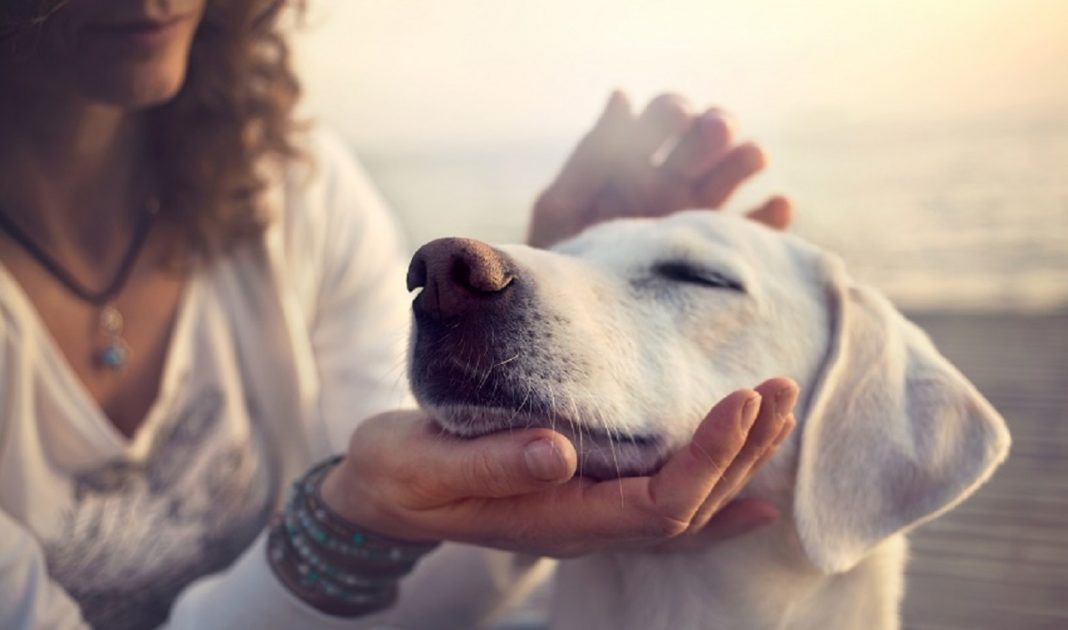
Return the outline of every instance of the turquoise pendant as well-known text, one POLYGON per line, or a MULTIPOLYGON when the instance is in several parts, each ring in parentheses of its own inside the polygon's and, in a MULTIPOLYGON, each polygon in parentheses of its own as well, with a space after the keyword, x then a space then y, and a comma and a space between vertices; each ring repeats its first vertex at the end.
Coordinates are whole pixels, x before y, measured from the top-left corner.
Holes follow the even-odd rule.
POLYGON ((103 366, 113 370, 118 370, 125 366, 127 358, 127 351, 120 343, 112 342, 105 349, 100 352, 99 361, 103 366))
POLYGON ((121 335, 124 327, 124 321, 120 312, 112 305, 108 304, 104 306, 100 316, 100 326, 108 340, 105 346, 97 355, 97 361, 100 366, 113 371, 121 371, 127 363, 129 354, 128 346, 121 335))

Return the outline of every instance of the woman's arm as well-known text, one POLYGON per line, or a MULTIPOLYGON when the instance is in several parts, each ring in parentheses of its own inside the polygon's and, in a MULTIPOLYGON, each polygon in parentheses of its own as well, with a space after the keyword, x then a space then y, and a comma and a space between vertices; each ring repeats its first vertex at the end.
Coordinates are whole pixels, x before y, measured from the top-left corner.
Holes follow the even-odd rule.
MULTIPOLYGON (((361 421, 387 409, 415 406, 408 393, 405 356, 410 323, 410 298, 404 283, 408 254, 394 219, 347 147, 331 134, 315 133, 309 139, 309 153, 313 162, 310 179, 298 170, 290 174, 285 199, 282 228, 285 280, 298 299, 304 317, 319 388, 317 417, 308 419, 307 431, 315 458, 344 452, 354 431, 361 421)), ((399 602, 389 614, 391 622, 420 625, 419 621, 452 619, 458 627, 473 625, 516 590, 533 569, 533 562, 500 551, 445 544, 418 564, 412 576, 402 582, 399 602), (462 565, 465 580, 451 579, 462 565)))

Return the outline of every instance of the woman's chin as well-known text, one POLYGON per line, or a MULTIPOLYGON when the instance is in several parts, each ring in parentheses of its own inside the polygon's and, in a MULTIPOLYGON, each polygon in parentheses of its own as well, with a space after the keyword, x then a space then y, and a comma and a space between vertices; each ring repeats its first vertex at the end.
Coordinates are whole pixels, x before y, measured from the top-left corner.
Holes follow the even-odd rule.
POLYGON ((141 63, 132 62, 109 76, 87 77, 83 80, 83 91, 90 100, 130 110, 142 110, 163 104, 171 100, 178 94, 184 82, 186 70, 185 63, 180 61, 175 64, 142 61, 141 63))

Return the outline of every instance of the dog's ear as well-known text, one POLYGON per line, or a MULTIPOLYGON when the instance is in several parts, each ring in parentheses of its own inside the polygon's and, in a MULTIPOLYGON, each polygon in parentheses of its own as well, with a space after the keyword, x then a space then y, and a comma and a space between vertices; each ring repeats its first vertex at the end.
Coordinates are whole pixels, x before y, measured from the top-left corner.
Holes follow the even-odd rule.
POLYGON ((882 295, 854 285, 836 258, 824 260, 832 330, 830 347, 802 425, 794 514, 802 544, 812 563, 831 574, 848 570, 886 537, 932 518, 956 505, 981 484, 1007 455, 1010 439, 1003 419, 964 376, 941 355, 922 331, 903 318, 882 295))

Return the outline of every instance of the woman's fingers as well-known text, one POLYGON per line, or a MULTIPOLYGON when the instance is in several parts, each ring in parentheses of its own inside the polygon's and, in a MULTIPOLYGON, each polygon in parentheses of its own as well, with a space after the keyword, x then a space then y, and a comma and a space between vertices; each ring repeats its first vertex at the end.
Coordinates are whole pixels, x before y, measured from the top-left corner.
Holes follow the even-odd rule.
POLYGON ((760 147, 752 143, 744 143, 734 147, 728 151, 712 170, 705 174, 695 185, 694 199, 696 206, 717 209, 723 206, 726 201, 743 182, 766 167, 766 156, 760 147))
POLYGON ((505 499, 471 502, 453 506, 450 522, 462 537, 475 533, 473 540, 485 540, 496 533, 521 531, 547 554, 560 556, 628 543, 645 543, 675 536, 687 530, 691 519, 745 443, 748 430, 759 412, 760 396, 751 389, 732 393, 715 406, 702 423, 690 444, 673 455, 658 473, 652 476, 624 478, 598 482, 579 477, 547 491, 514 496, 505 499))
POLYGON ((677 178, 666 180, 662 171, 654 162, 659 151, 676 138, 690 135, 695 122, 686 99, 674 94, 662 94, 651 101, 632 126, 626 145, 606 186, 596 201, 597 210, 595 215, 602 220, 624 216, 661 216, 686 206, 690 197, 690 186, 677 178))
POLYGON ((662 94, 651 100, 636 122, 626 148, 629 163, 644 167, 651 167, 653 156, 669 140, 686 131, 691 125, 693 119, 688 102, 681 96, 674 94, 662 94))
POLYGON ((406 452, 395 473, 404 486, 405 508, 420 510, 432 509, 459 500, 471 498, 500 498, 543 490, 571 479, 577 469, 577 455, 574 447, 565 436, 547 429, 530 429, 497 433, 473 439, 465 439, 441 435, 433 423, 425 420, 425 429, 420 437, 400 446, 406 452))
POLYGON ((759 470, 777 451, 781 444, 785 441, 796 426, 796 418, 792 412, 786 419, 778 435, 771 444, 760 457, 753 467, 753 470, 759 470))
POLYGON ((704 527, 690 535, 673 538, 653 547, 654 550, 675 552, 686 551, 699 551, 707 548, 710 544, 745 534, 775 522, 780 516, 779 508, 767 501, 753 498, 734 499, 721 508, 704 527))
POLYGON ((755 389, 763 399, 758 416, 748 434, 746 442, 723 475, 721 479, 709 493, 691 520, 690 531, 697 531, 704 527, 716 512, 746 484, 760 464, 768 458, 792 420, 792 410, 800 390, 793 381, 783 378, 774 378, 763 383, 755 389))
POLYGON ((761 406, 761 394, 751 390, 742 390, 727 396, 714 407, 702 422, 689 443, 673 455, 653 477, 625 480, 621 489, 624 501, 641 511, 678 522, 683 530, 687 529, 691 520, 706 498, 714 489, 739 453, 744 447, 750 430, 759 414, 761 406))
MULTIPOLYGON (((637 216, 657 217, 688 208, 720 208, 740 185, 764 168, 765 158, 761 149, 752 143, 733 146, 734 122, 718 109, 711 109, 699 116, 692 115, 687 101, 676 94, 663 94, 651 100, 639 115, 635 115, 626 96, 618 91, 612 94, 597 122, 578 144, 551 185, 537 199, 528 234, 528 243, 538 247, 546 247, 595 223, 615 218, 637 216), (670 148, 662 161, 659 153, 670 148)), ((775 198, 750 214, 753 218, 773 227, 784 228, 790 221, 790 208, 785 199, 775 198)))
POLYGON ((547 247, 561 239, 573 235, 598 219, 596 206, 599 195, 606 187, 619 164, 619 156, 623 153, 635 121, 629 101, 623 92, 615 91, 609 98, 601 115, 593 127, 579 142, 568 158, 555 179, 539 196, 535 204, 527 241, 535 247, 547 247))
POLYGON ((687 531, 706 537, 727 537, 734 531, 741 533, 778 517, 775 508, 763 501, 741 502, 708 532, 704 531, 719 507, 745 484, 758 463, 782 438, 798 395, 798 386, 788 379, 779 378, 766 381, 754 391, 745 390, 733 393, 714 407, 699 427, 690 443, 678 452, 652 477, 629 478, 589 485, 584 491, 588 513, 597 515, 589 522, 603 521, 601 531, 614 531, 628 540, 670 538, 687 531))
POLYGON ((716 513, 714 517, 690 539, 703 547, 710 543, 738 536, 776 521, 780 516, 778 508, 770 502, 761 499, 747 498, 733 500, 716 513))
POLYGON ((617 91, 611 94, 599 118, 591 129, 579 142, 566 161, 557 177, 542 196, 542 203, 564 203, 574 208, 583 208, 589 205, 597 193, 605 184, 616 163, 618 154, 625 149, 629 133, 634 124, 634 118, 629 101, 623 92, 617 91))
POLYGON ((574 476, 577 466, 577 456, 574 446, 561 434, 546 430, 531 430, 523 432, 494 434, 475 441, 459 440, 450 453, 436 453, 443 456, 436 463, 434 476, 445 492, 455 497, 505 497, 537 491, 565 482, 574 476))
POLYGON ((582 139, 567 160, 551 189, 577 206, 584 206, 590 203, 597 192, 605 183, 616 163, 619 152, 626 150, 629 134, 635 123, 629 100, 623 92, 617 91, 611 94, 600 117, 591 130, 582 139))
POLYGON ((774 196, 746 214, 749 218, 764 224, 774 229, 784 230, 788 227, 792 220, 792 206, 790 202, 787 198, 780 196, 774 196))
POLYGON ((733 142, 734 122, 728 116, 718 109, 711 109, 694 120, 689 130, 679 141, 660 166, 660 170, 667 178, 687 183, 697 179, 706 172, 710 171, 723 156, 733 142))
POLYGON ((688 444, 673 454, 654 475, 601 481, 575 477, 578 454, 566 436, 541 427, 463 439, 445 435, 424 413, 412 411, 386 413, 362 423, 353 436, 347 458, 325 478, 321 491, 328 504, 345 517, 376 530, 415 540, 447 539, 558 556, 572 555, 601 549, 661 543, 669 539, 713 539, 743 532, 776 516, 773 508, 746 500, 719 511, 787 435, 793 422, 791 411, 797 396, 797 386, 787 379, 771 379, 754 390, 737 390, 714 406, 701 423, 688 444))

